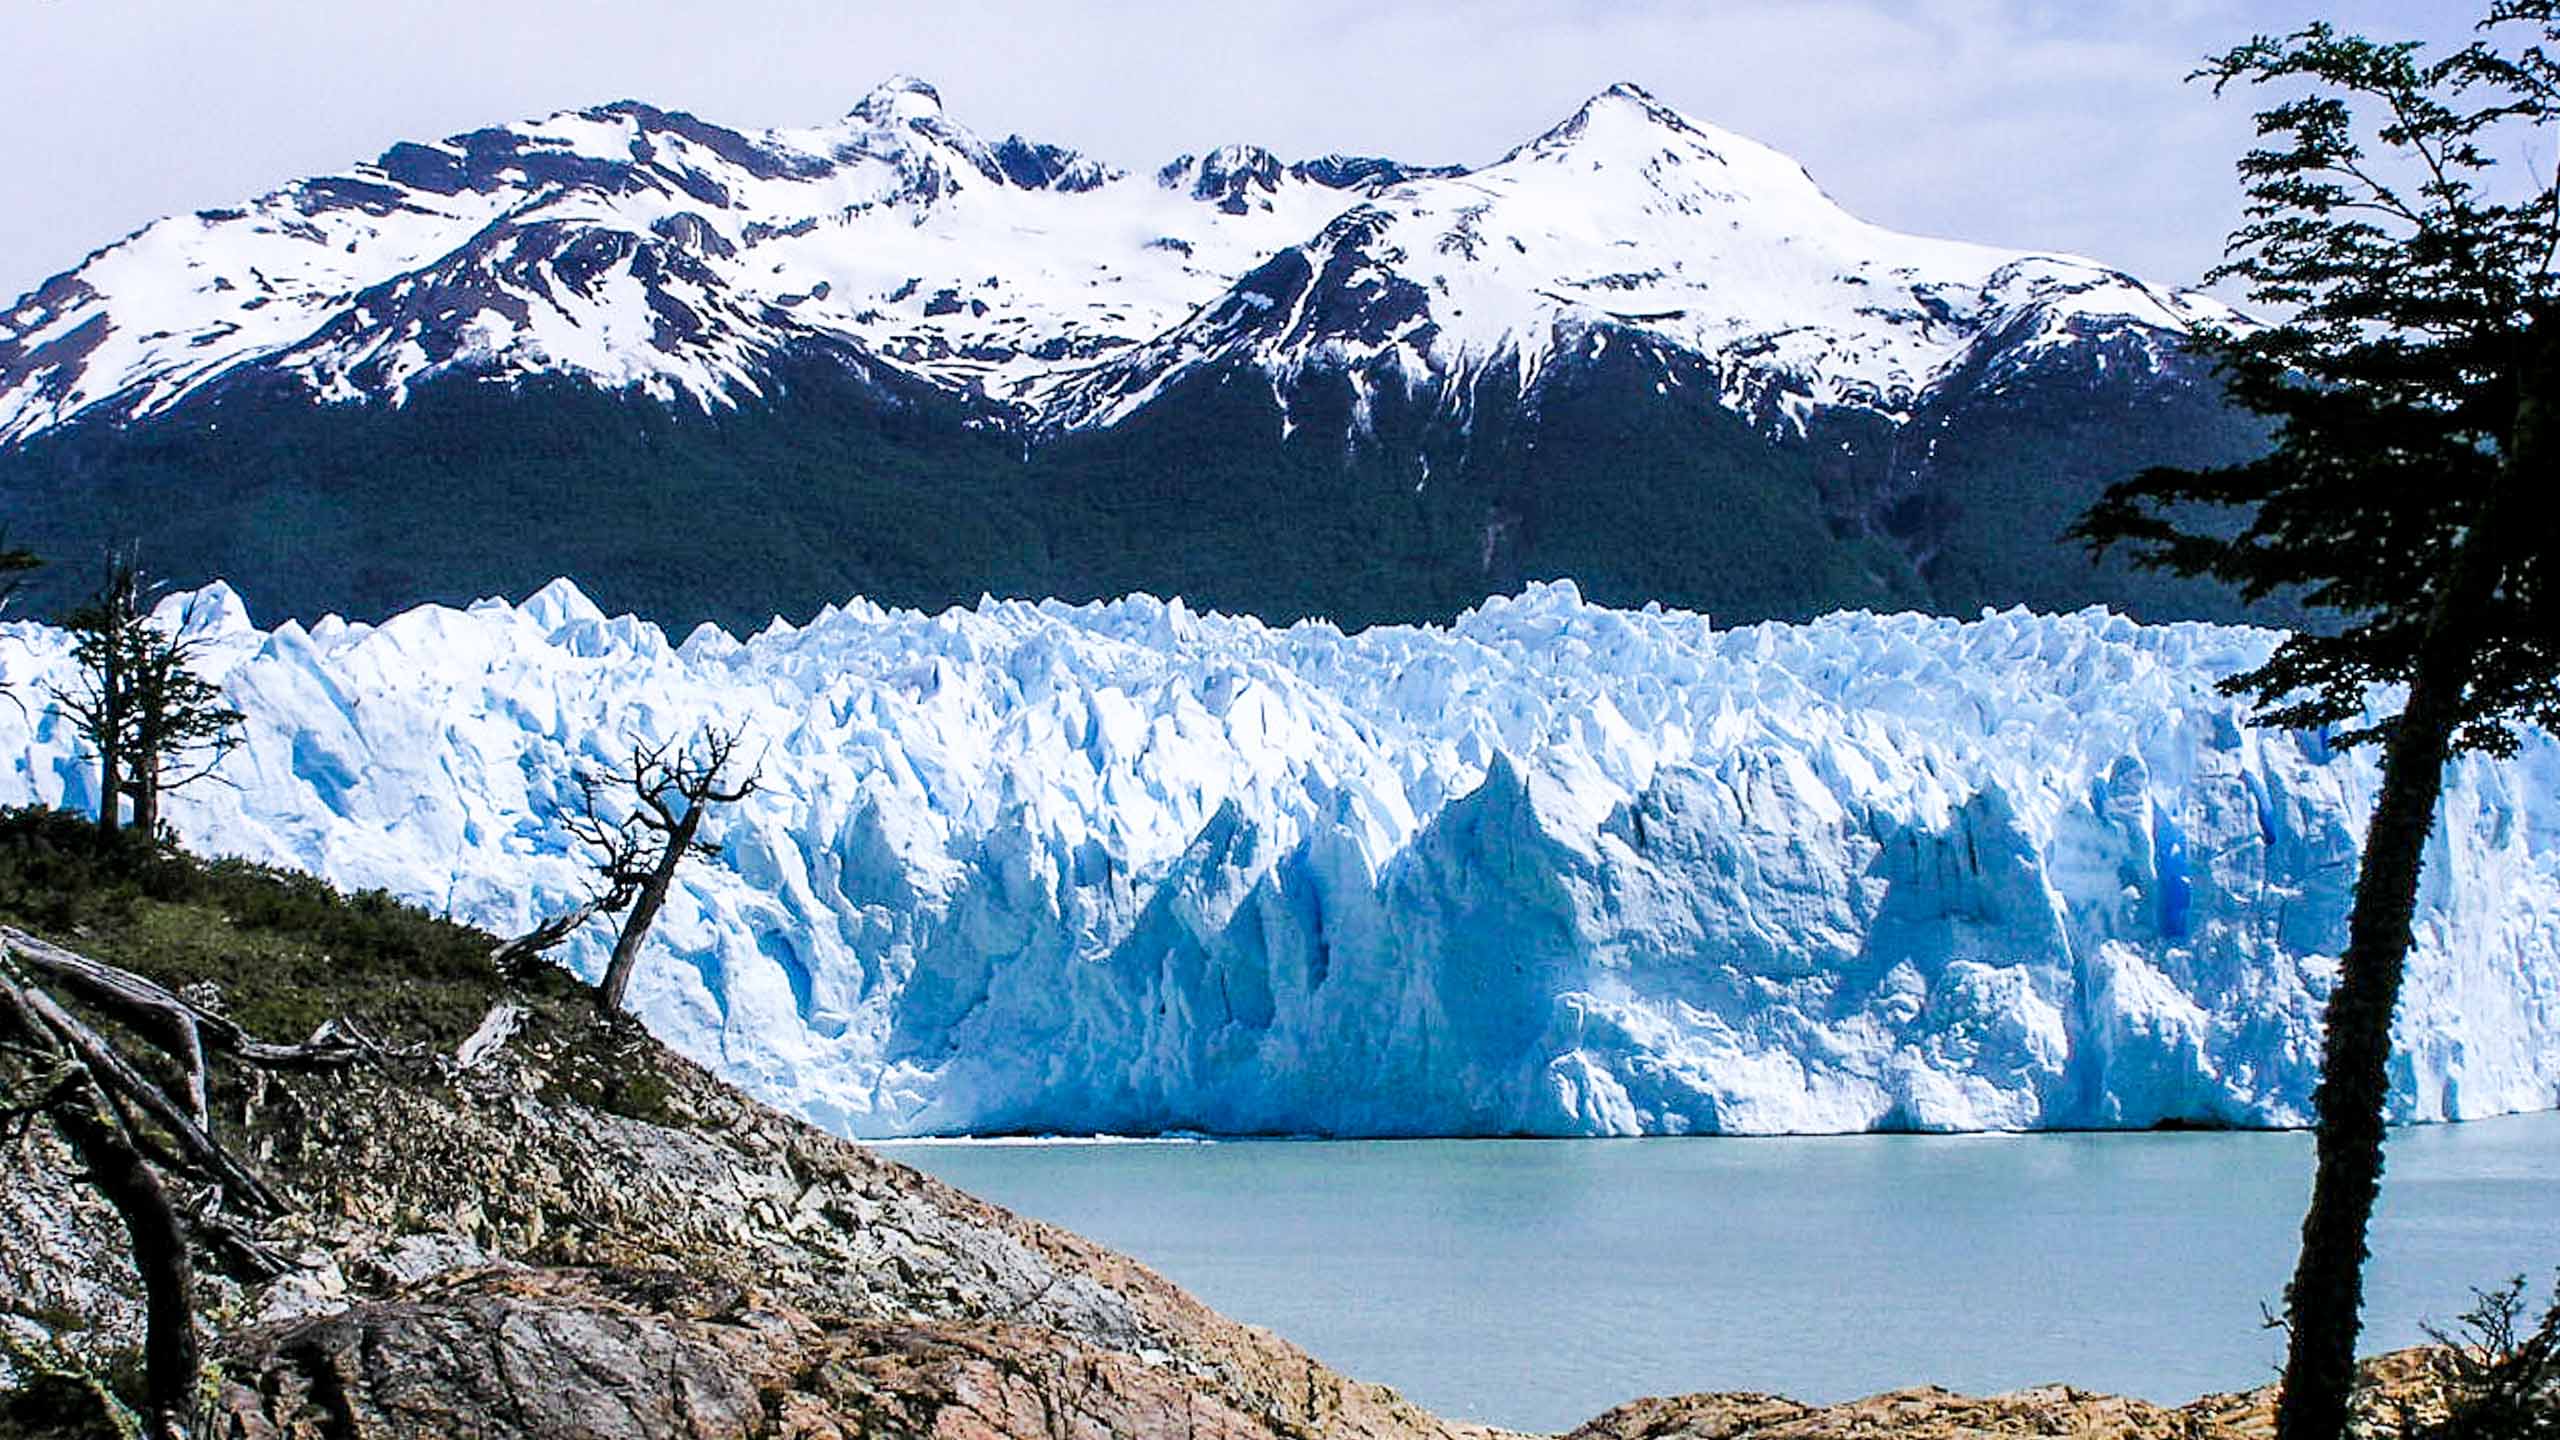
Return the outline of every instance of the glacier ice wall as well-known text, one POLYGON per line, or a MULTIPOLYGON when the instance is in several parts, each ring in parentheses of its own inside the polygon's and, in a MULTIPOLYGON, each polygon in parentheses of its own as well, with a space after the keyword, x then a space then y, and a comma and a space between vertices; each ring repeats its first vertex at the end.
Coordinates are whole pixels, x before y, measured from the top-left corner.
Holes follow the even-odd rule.
MULTIPOLYGON (((172 810, 190 842, 393 892, 504 932, 582 896, 576 848, 558 821, 580 767, 711 721, 748 727, 767 786, 706 826, 724 853, 685 872, 637 976, 633 1001, 658 1032, 762 1094, 855 1135, 1023 1131, 1619 1134, 2302 1122, 2375 768, 2309 734, 2251 729, 2211 682, 2262 657, 2270 634, 2197 625, 2142 627, 2114 615, 1862 616, 1719 631, 1698 615, 1596 608, 1563 583, 1489 603, 1447 628, 1271 628, 1141 597, 1088 606, 992 601, 930 617, 855 604, 741 642, 707 627, 679 645, 557 583, 526 601, 258 631, 222 586, 167 601, 250 716, 248 744, 172 810)), ((2393 1078, 2401 1119, 2457 1118, 2560 1104, 2560 748, 2536 735, 2515 761, 2457 766, 2429 857, 2393 1078)), ((25 622, 0 628, 0 675, 30 706, 0 709, 0 798, 88 806, 92 782, 42 684, 66 665, 62 636, 25 622)), ((597 926, 564 955, 592 977, 610 938, 597 926)))

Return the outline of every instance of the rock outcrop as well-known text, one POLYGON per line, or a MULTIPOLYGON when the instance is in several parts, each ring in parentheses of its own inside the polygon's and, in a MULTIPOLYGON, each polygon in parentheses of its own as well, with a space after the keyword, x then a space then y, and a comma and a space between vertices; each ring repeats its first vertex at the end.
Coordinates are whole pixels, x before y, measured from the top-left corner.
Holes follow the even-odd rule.
MULTIPOLYGON (((1641 1399, 1612 1409, 1568 1434, 1563 1440, 1859 1440, 1890 1435, 1898 1440, 2007 1440, 2049 1436, 2057 1440, 2272 1440, 2276 1387, 2202 1397, 2175 1407, 2053 1383, 1988 1397, 1967 1396, 1935 1386, 1906 1388, 1829 1406, 1813 1406, 1776 1396, 1741 1391, 1641 1399)), ((2423 1350, 2408 1350, 2374 1358, 2363 1365, 2366 1404, 2429 1415, 2439 1403, 2435 1372, 2423 1350)))
MULTIPOLYGON (((1298 1432, 1156 1357, 1098 1349, 1043 1326, 820 1318, 739 1288, 666 1272, 498 1268, 440 1278, 401 1296, 233 1335, 223 1355, 244 1377, 225 1386, 221 1413, 237 1437, 584 1436, 604 1440, 1148 1435, 1249 1437, 1298 1432)), ((1409 1434, 1403 1425, 1373 1433, 1357 1425, 1328 1432, 1409 1434)))
MULTIPOLYGON (((1063 1231, 1019 1217, 769 1110, 650 1041, 635 1025, 585 1016, 574 1002, 541 1007, 509 1043, 467 1070, 441 1055, 399 1057, 357 1075, 269 1077, 255 1089, 217 1097, 218 1117, 298 1209, 258 1238, 294 1262, 285 1275, 249 1286, 208 1274, 204 1288, 224 1436, 618 1437, 1191 1435, 1468 1438, 1492 1432, 1442 1422, 1387 1389, 1337 1375, 1275 1336, 1222 1318, 1144 1267, 1063 1231)), ((14 1300, 0 1317, 20 1353, 108 1360, 138 1344, 138 1309, 117 1223, 40 1128, 19 1138, 0 1212, 0 1277, 14 1300)))

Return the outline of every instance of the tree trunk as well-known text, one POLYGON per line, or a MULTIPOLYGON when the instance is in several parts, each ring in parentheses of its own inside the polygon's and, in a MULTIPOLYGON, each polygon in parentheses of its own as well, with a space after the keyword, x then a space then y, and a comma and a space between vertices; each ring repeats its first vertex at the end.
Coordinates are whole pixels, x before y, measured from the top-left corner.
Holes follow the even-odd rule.
POLYGON ((2502 579, 2504 550, 2535 530, 2522 500, 2530 477, 2547 476, 2547 399, 2560 379, 2560 322, 2546 314, 2526 337, 2532 360, 2522 368, 2516 418, 2492 492, 2463 539, 2422 641, 2406 704, 2386 743, 2380 791, 2361 862, 2340 979, 2327 1008, 2322 1080, 2316 1093, 2317 1165, 2297 1266, 2287 1293, 2289 1344, 2277 1417, 2279 1440, 2343 1440, 2350 1414, 2367 1232, 2382 1173, 2391 1021, 2401 987, 2423 857, 2454 735, 2461 724, 2483 615, 2502 579))
POLYGON ((689 851, 706 806, 695 801, 668 836, 664 852, 639 893, 619 935, 606 972, 597 990, 597 1005, 609 1014, 625 1010, 625 996, 636 964, 641 944, 666 898, 678 868, 689 851))
POLYGON ((489 960, 503 972, 528 963, 543 953, 555 947, 591 919, 618 907, 619 897, 607 894, 593 897, 572 910, 539 922, 533 929, 492 949, 489 960))
POLYGON ((2316 1093, 2317 1167, 2297 1265, 2286 1296, 2290 1338, 2278 1418, 2279 1440, 2337 1440, 2346 1431, 2353 1380, 2367 1230, 2382 1175, 2391 1019, 2402 983, 2418 884, 2452 734, 2451 702, 2437 697, 2443 688, 2460 689, 2458 673, 2450 688, 2423 676, 2387 745, 2380 795, 2362 856, 2340 978, 2327 1009, 2322 1079, 2316 1093))
POLYGON ((160 790, 156 769, 159 759, 147 751, 135 757, 135 773, 132 784, 132 793, 134 797, 133 828, 149 839, 157 839, 160 790))
POLYGON ((126 792, 134 802, 129 826, 149 839, 157 839, 159 784, 168 720, 166 678, 146 662, 127 680, 127 708, 131 713, 132 735, 124 760, 126 792))
POLYGON ((99 824, 102 834, 113 835, 121 828, 126 711, 129 699, 123 649, 126 599, 111 586, 106 619, 106 646, 99 679, 99 707, 102 718, 102 734, 96 737, 100 752, 101 789, 99 824))
POLYGON ((193 1323, 192 1257, 185 1230, 165 1190, 144 1158, 107 1115, 95 1085, 84 1083, 52 1108, 52 1119, 83 1163, 88 1181, 111 1203, 125 1224, 146 1298, 145 1370, 151 1434, 155 1440, 181 1440, 193 1432, 201 1367, 198 1338, 193 1323))
MULTIPOLYGON (((120 828, 122 795, 119 734, 122 720, 121 707, 111 695, 103 704, 105 736, 99 742, 100 793, 98 824, 101 834, 114 835, 120 828)), ((111 667, 103 684, 110 687, 118 683, 111 667)))

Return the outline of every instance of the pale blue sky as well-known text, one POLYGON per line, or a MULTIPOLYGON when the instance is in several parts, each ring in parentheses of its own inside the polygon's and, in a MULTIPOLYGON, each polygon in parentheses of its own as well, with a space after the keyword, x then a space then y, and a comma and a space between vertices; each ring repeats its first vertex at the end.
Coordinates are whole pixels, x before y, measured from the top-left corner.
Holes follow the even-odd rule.
POLYGON ((888 73, 913 72, 937 84, 953 117, 994 137, 1017 130, 1134 169, 1231 140, 1262 143, 1290 158, 1336 150, 1431 162, 1482 162, 1540 131, 1613 80, 1633 79, 1684 111, 1788 150, 1853 211, 1901 229, 2092 255, 2162 281, 2189 283, 2214 260, 2239 205, 2230 162, 2248 138, 2248 105, 2181 82, 2203 54, 2319 14, 2368 33, 2459 38, 2478 5, 2445 0, 1715 0, 1564 5, 1491 0, 1273 5, 849 0, 436 0, 0 0, 0 41, 12 92, 0 110, 0 297, 13 296, 158 215, 232 203, 298 176, 337 170, 391 144, 617 98, 634 97, 738 128, 818 123, 839 114, 888 73))

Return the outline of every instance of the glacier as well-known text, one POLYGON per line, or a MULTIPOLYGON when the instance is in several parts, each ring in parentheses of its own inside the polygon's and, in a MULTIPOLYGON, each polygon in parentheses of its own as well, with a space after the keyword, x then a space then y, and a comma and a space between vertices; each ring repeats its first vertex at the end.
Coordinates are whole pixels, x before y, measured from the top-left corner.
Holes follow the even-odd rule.
MULTIPOLYGON (((657 1033, 761 1095, 853 1136, 1196 1131, 1348 1135, 1788 1133, 2305 1123, 2376 763, 2317 734, 2256 729, 2213 682, 2264 657, 2274 632, 2194 624, 2143 626, 2112 614, 1859 615, 1725 629, 1689 612, 1599 608, 1562 581, 1489 601, 1446 627, 1269 626, 1139 595, 1098 605, 993 600, 928 616, 854 601, 742 641, 706 625, 677 645, 646 621, 604 615, 565 579, 524 600, 261 629, 221 584, 161 603, 248 716, 246 744, 169 808, 188 843, 382 890, 504 933, 583 899, 575 774, 711 723, 744 727, 765 786, 705 824, 722 853, 683 872, 636 975, 632 1003, 657 1033)), ((2395 1118, 2443 1121, 2560 1104, 2560 746, 2536 732, 2513 759, 2456 764, 2429 852, 2392 1071, 2395 1118)), ((60 631, 2 624, 1 801, 93 806, 95 780, 44 688, 69 673, 60 631)), ((592 979, 611 937, 596 924, 559 953, 592 979)))

